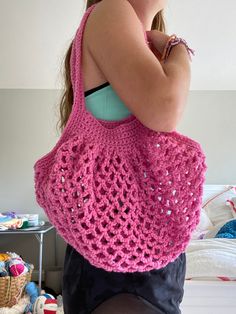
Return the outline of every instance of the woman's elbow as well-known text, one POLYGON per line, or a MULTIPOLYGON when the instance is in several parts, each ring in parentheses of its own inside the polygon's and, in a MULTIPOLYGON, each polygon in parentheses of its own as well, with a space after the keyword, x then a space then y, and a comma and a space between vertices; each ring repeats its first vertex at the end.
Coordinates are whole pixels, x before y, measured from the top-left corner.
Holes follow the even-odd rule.
POLYGON ((182 116, 185 105, 184 106, 184 101, 173 97, 173 99, 172 100, 168 99, 166 103, 162 108, 162 110, 159 110, 156 114, 156 118, 152 123, 151 128, 156 131, 166 132, 170 132, 175 131, 180 120, 182 116))

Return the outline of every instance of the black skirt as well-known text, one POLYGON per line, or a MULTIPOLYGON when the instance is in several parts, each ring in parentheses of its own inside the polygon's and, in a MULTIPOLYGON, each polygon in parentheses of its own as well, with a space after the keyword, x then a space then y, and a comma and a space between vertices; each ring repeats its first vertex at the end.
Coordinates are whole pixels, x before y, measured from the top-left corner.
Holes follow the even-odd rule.
POLYGON ((103 269, 94 267, 80 254, 68 244, 66 250, 64 265, 62 291, 64 310, 65 314, 112 314, 129 314, 133 313, 152 314, 177 314, 181 313, 179 306, 182 301, 184 293, 184 285, 186 269, 186 256, 184 252, 179 255, 177 259, 160 269, 143 272, 126 273, 112 272, 108 272, 103 269))

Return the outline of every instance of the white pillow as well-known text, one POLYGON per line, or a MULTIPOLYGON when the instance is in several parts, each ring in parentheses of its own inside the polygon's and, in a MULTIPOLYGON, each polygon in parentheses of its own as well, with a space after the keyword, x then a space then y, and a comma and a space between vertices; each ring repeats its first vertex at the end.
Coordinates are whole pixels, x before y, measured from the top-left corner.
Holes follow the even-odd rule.
POLYGON ((200 219, 199 223, 196 228, 192 234, 191 239, 199 239, 203 237, 203 235, 213 228, 213 225, 206 212, 204 208, 202 208, 201 211, 200 215, 200 219))
POLYGON ((214 225, 218 225, 231 219, 234 217, 231 208, 225 202, 235 196, 236 191, 236 187, 232 186, 231 186, 224 191, 219 193, 212 197, 207 201, 205 203, 202 207, 204 208, 210 220, 213 224, 214 225))
POLYGON ((203 231, 211 228, 213 225, 204 208, 202 208, 201 211, 200 217, 200 221, 198 225, 197 226, 196 230, 203 231))

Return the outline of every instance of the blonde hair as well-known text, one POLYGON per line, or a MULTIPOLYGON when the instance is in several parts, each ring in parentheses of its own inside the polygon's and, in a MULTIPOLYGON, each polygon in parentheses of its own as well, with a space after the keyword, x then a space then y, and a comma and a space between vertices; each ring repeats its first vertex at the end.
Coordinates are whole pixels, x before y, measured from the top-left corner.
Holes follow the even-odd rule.
MULTIPOLYGON (((62 97, 59 104, 59 109, 60 117, 58 122, 60 131, 62 132, 68 120, 70 114, 72 110, 73 100, 73 92, 71 79, 70 72, 70 59, 73 40, 70 44, 63 61, 63 69, 64 85, 62 97)), ((155 29, 164 33, 166 32, 165 22, 164 19, 163 10, 160 10, 155 16, 153 20, 151 29, 155 31, 155 29)), ((101 1, 103 0, 88 0, 86 3, 86 10, 92 5, 101 1)))

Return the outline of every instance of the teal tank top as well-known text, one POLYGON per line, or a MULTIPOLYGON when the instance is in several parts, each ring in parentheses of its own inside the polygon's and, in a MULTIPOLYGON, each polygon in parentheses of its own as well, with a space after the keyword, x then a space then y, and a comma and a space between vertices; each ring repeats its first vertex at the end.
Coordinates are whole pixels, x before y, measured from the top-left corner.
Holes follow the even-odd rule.
POLYGON ((120 120, 125 118, 131 114, 131 113, 116 93, 113 89, 109 82, 105 82, 105 83, 84 92, 85 97, 85 101, 86 107, 96 118, 106 120, 120 120))

